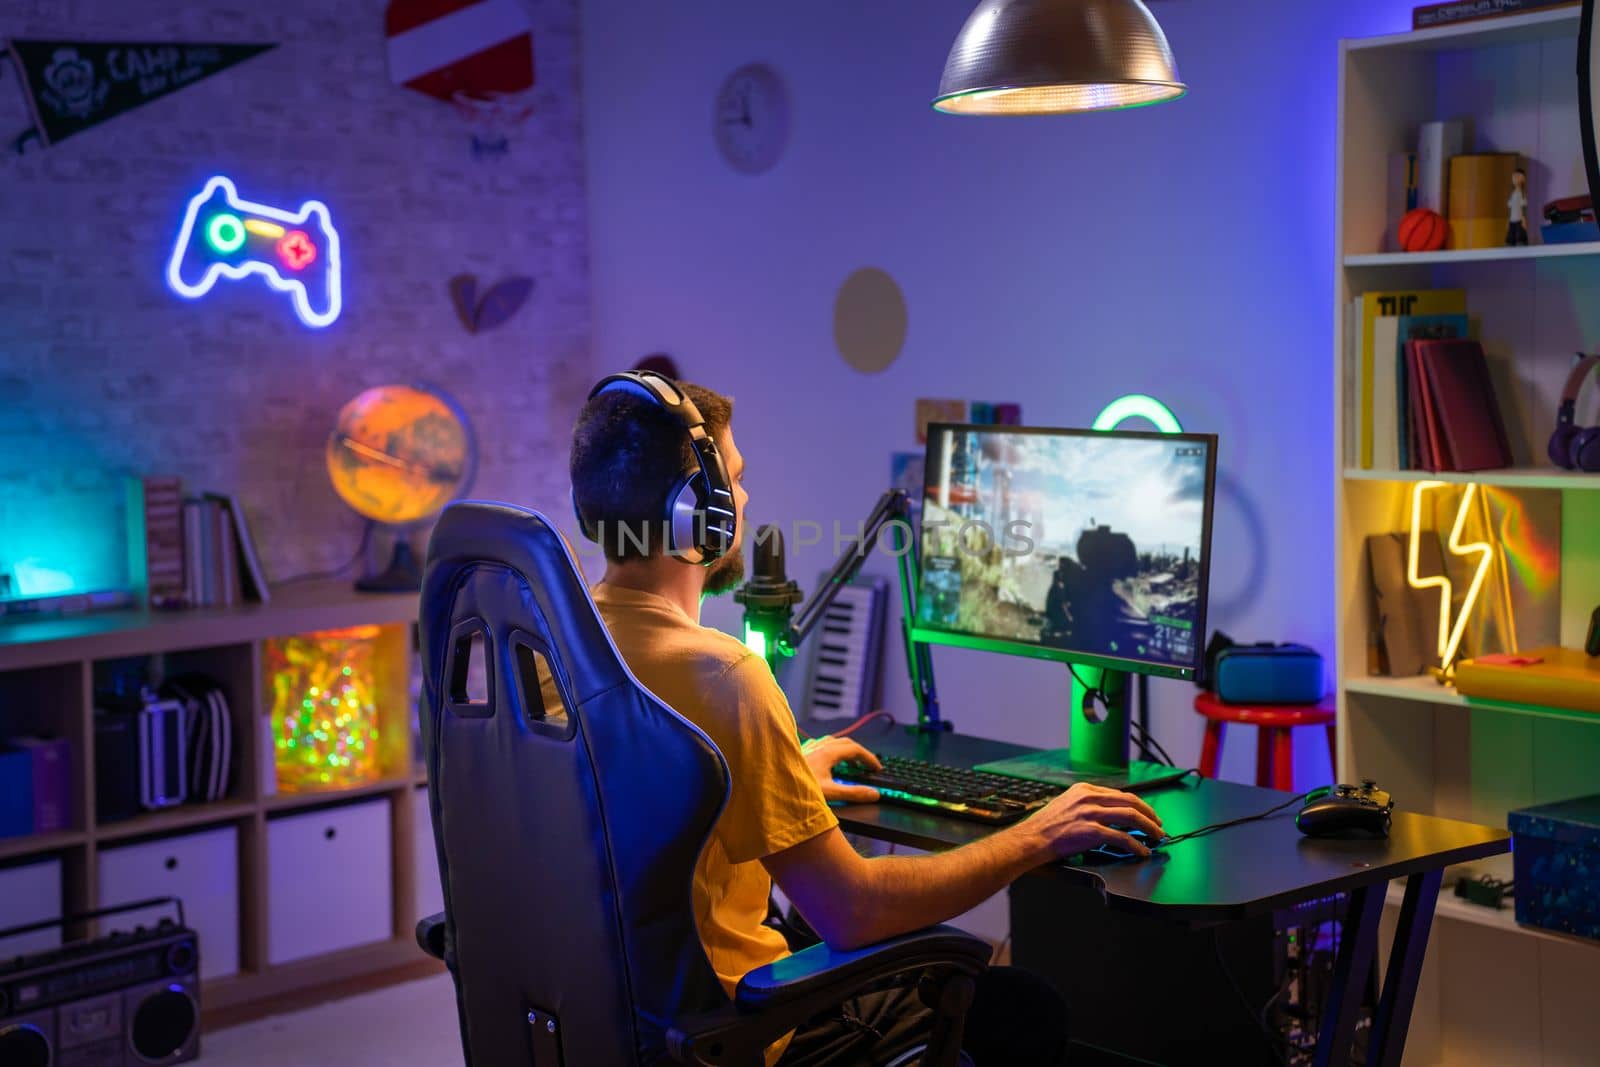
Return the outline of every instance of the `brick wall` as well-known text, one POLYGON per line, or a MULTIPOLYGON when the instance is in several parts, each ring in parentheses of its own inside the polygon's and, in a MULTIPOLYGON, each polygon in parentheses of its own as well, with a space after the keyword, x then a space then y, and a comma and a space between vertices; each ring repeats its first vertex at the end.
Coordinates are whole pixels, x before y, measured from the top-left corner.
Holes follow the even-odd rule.
MULTIPOLYGON (((337 411, 348 398, 371 385, 422 380, 443 385, 469 414, 481 443, 474 494, 566 512, 566 435, 590 375, 588 257, 575 0, 526 0, 535 25, 536 110, 500 158, 473 158, 468 130, 452 108, 389 83, 381 1, 244 0, 9 0, 0 36, 196 42, 277 42, 280 47, 50 147, 0 159, 0 572, 29 557, 102 586, 122 573, 121 474, 174 472, 193 488, 233 490, 245 504, 271 576, 343 563, 356 543, 362 524, 331 491, 321 456, 337 411), (327 202, 343 241, 345 305, 341 319, 323 331, 304 328, 285 299, 254 280, 223 284, 197 303, 180 300, 163 282, 164 267, 185 202, 214 173, 230 175, 244 197, 292 207, 311 197, 327 202), (535 293, 517 316, 496 331, 470 336, 456 320, 444 283, 463 270, 486 282, 517 272, 536 278, 535 293)), ((0 137, 29 125, 14 70, 0 74, 0 137)))

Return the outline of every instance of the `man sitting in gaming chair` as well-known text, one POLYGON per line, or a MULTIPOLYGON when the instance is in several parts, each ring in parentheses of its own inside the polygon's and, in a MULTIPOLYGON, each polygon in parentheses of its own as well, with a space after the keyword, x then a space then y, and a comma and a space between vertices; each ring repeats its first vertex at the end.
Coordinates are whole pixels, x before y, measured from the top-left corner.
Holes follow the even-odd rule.
MULTIPOLYGON (((726 759, 731 779, 730 799, 697 863, 692 890, 697 927, 709 962, 731 996, 742 976, 787 954, 784 936, 764 924, 774 879, 816 933, 837 949, 858 947, 946 920, 972 908, 1033 867, 1110 842, 1144 856, 1146 848, 1111 824, 1137 826, 1158 837, 1161 829, 1153 810, 1133 795, 1081 783, 1024 821, 956 850, 927 856, 862 858, 847 842, 827 801, 876 801, 875 790, 833 782, 830 768, 843 759, 878 761, 848 738, 800 744, 794 715, 765 662, 728 634, 699 625, 701 597, 729 591, 741 581, 745 464, 731 434, 731 400, 696 385, 622 375, 603 380, 583 409, 575 427, 570 465, 574 505, 587 536, 601 543, 607 567, 592 596, 625 663, 644 686, 707 734, 726 759), (712 518, 698 538, 686 515, 718 500, 718 487, 731 492, 731 517, 712 518), (718 523, 733 536, 717 544, 718 523)), ((1064 1006, 1044 982, 1011 970, 991 969, 980 983, 963 1044, 978 1066, 1059 1063, 1065 1053, 1064 1006)), ((930 1014, 911 988, 869 993, 813 1020, 767 1050, 767 1062, 791 1065, 882 1063, 925 1031, 930 1014)))

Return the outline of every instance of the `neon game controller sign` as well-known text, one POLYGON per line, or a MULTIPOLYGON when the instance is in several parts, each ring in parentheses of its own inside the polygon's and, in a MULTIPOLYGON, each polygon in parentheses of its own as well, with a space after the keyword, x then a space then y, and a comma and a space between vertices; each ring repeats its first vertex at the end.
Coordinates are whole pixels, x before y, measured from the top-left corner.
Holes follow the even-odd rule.
POLYGON ((338 318, 342 306, 339 238, 326 205, 319 201, 306 201, 294 212, 242 199, 230 178, 215 175, 188 204, 167 269, 167 283, 178 295, 195 300, 208 294, 220 279, 237 280, 259 275, 275 291, 287 293, 300 320, 310 328, 326 327, 338 318))

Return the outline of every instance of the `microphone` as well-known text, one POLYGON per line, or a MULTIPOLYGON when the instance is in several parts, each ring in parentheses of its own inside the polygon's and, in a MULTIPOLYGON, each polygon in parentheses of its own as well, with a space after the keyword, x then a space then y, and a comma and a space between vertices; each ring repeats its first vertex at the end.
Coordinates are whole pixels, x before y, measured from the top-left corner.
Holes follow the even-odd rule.
POLYGON ((769 523, 757 528, 752 577, 734 593, 735 601, 744 605, 745 644, 770 662, 780 655, 794 655, 794 650, 787 640, 795 604, 803 598, 798 584, 787 578, 783 540, 780 527, 769 523))

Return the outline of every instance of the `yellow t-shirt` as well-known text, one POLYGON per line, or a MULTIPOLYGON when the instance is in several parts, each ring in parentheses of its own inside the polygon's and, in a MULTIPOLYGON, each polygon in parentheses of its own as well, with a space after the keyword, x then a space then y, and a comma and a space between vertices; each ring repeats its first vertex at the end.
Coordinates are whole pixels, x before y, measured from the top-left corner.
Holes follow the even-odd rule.
MULTIPOLYGON (((838 824, 801 752, 794 715, 766 663, 733 637, 693 621, 665 597, 601 583, 591 591, 597 608, 628 668, 656 697, 704 731, 726 759, 732 782, 728 801, 696 865, 691 895, 700 937, 710 963, 730 997, 745 973, 789 954, 780 933, 763 925, 773 884, 760 859, 811 839, 838 824)), ((767 1063, 775 1061, 787 1044, 787 1037, 767 1049, 767 1063)))

